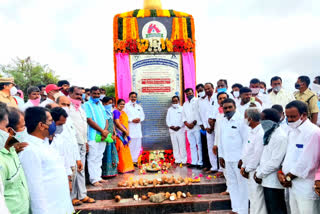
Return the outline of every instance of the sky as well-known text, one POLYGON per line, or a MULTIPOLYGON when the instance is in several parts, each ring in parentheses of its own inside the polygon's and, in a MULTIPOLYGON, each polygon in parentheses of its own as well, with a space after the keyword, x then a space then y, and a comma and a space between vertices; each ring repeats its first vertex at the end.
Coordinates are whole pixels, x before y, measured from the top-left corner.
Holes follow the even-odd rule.
MULTIPOLYGON (((195 19, 197 54, 197 83, 214 82, 222 78, 227 79, 230 85, 236 82, 248 85, 250 79, 256 77, 269 84, 270 78, 275 75, 282 76, 285 88, 293 90, 294 83, 299 75, 309 75, 311 79, 320 74, 320 0, 200 0, 196 1, 186 0, 162 0, 163 8, 186 12, 193 15, 195 19)), ((62 79, 67 79, 74 85, 89 87, 95 85, 103 85, 114 82, 113 52, 113 15, 143 7, 143 0, 89 0, 0 0, 0 64, 7 64, 17 57, 24 58, 30 56, 34 60, 42 64, 47 64, 62 79)))

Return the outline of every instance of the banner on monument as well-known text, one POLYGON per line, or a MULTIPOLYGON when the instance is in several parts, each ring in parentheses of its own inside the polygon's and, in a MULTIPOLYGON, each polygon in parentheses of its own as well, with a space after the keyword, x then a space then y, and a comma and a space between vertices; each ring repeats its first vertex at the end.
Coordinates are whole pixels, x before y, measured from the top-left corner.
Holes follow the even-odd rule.
POLYGON ((169 132, 165 120, 168 108, 170 107, 172 96, 176 95, 180 97, 182 90, 181 58, 180 53, 173 53, 171 54, 143 55, 130 55, 130 64, 132 76, 132 90, 138 93, 138 100, 144 109, 145 115, 145 120, 142 124, 143 139, 142 140, 144 150, 171 149, 172 147, 169 132))

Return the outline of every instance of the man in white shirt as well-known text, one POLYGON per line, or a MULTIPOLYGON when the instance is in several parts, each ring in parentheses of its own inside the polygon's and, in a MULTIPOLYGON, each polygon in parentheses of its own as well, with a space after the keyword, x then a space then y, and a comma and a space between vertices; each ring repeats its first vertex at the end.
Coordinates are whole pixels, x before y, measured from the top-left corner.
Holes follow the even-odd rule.
POLYGON ((255 78, 250 81, 250 88, 252 92, 252 96, 255 97, 256 101, 260 103, 263 109, 270 108, 272 104, 268 93, 265 94, 261 92, 260 84, 260 80, 255 78))
POLYGON ((256 107, 262 110, 261 104, 258 102, 257 102, 255 98, 252 98, 252 92, 250 88, 246 87, 242 87, 240 90, 240 94, 241 100, 240 104, 237 106, 237 110, 244 119, 245 110, 251 106, 252 107, 256 107))
POLYGON ((214 130, 209 124, 209 120, 210 116, 214 110, 215 103, 214 100, 213 91, 213 87, 212 83, 207 83, 203 86, 205 87, 206 97, 203 99, 199 99, 198 102, 199 108, 199 112, 201 123, 205 130, 206 130, 207 146, 208 155, 210 160, 211 167, 210 171, 212 172, 216 172, 218 170, 217 157, 213 152, 214 140, 215 137, 214 130))
MULTIPOLYGON (((86 157, 87 149, 86 151, 87 143, 87 130, 88 128, 86 118, 86 114, 82 107, 82 93, 79 87, 73 86, 69 88, 69 98, 71 102, 69 116, 72 120, 75 128, 76 136, 81 163, 83 164, 83 168, 85 168, 86 157)), ((74 183, 75 185, 72 191, 72 198, 77 199, 84 203, 94 203, 95 201, 94 199, 87 196, 87 192, 85 178, 85 170, 80 171, 80 173, 77 169, 74 183)))
POLYGON ((188 88, 184 91, 186 95, 188 100, 184 103, 183 108, 183 121, 187 131, 187 136, 190 143, 190 147, 191 153, 192 163, 189 167, 196 167, 196 166, 200 168, 203 164, 202 159, 202 149, 200 131, 200 125, 202 125, 199 114, 197 98, 194 98, 194 94, 193 89, 189 88, 188 88))
POLYGON ((169 128, 169 131, 173 148, 173 152, 176 164, 186 164, 187 160, 186 148, 185 135, 184 124, 182 119, 182 115, 183 109, 179 102, 180 102, 180 100, 178 96, 174 96, 173 98, 172 96, 172 104, 170 108, 168 110, 166 118, 166 123, 169 128))
POLYGON ((47 95, 47 96, 46 100, 41 103, 40 106, 42 107, 46 107, 47 104, 55 103, 56 99, 60 96, 59 90, 61 89, 56 85, 54 84, 50 84, 46 86, 45 91, 47 95))
MULTIPOLYGON (((207 142, 207 134, 206 130, 203 125, 200 125, 200 131, 202 150, 202 157, 203 163, 202 170, 206 172, 207 171, 211 169, 210 158, 209 158, 207 142)), ((199 109, 199 102, 207 97, 205 92, 204 85, 200 83, 196 86, 196 90, 198 95, 198 111, 199 109)), ((189 149, 190 151, 190 148, 189 149)))
POLYGON ((271 78, 271 84, 272 90, 270 94, 269 95, 272 105, 276 105, 276 104, 280 105, 284 108, 290 102, 295 100, 293 93, 291 93, 287 91, 282 88, 282 81, 281 77, 277 76, 271 78))
POLYGON ((142 145, 142 131, 141 122, 145 120, 145 115, 143 109, 140 105, 136 103, 137 99, 137 93, 132 91, 129 95, 130 102, 126 103, 124 111, 125 111, 128 116, 129 122, 129 131, 131 139, 131 143, 129 145, 130 150, 133 162, 137 163, 139 156, 140 155, 141 155, 143 150, 142 145))
POLYGON ((71 214, 74 210, 71 202, 67 177, 62 161, 58 153, 51 149, 48 145, 44 143, 44 139, 49 137, 49 135, 54 133, 52 126, 53 120, 48 110, 40 107, 27 108, 25 115, 25 121, 28 133, 29 133, 25 141, 29 144, 19 155, 20 160, 25 173, 30 194, 31 204, 31 209, 33 214, 53 214, 62 213, 71 214))
POLYGON ((240 171, 238 167, 238 163, 241 157, 244 142, 246 138, 244 135, 245 130, 246 130, 243 118, 236 110, 235 100, 231 99, 226 99, 222 102, 225 118, 221 121, 220 138, 219 155, 219 160, 220 164, 225 170, 225 175, 226 177, 228 190, 230 194, 232 209, 232 211, 241 214, 248 214, 248 200, 247 183, 246 179, 241 176, 240 171))
POLYGON ((259 184, 257 184, 253 178, 256 168, 258 167, 263 150, 263 140, 264 132, 262 127, 260 123, 260 110, 255 107, 251 107, 246 110, 245 117, 245 122, 249 127, 248 140, 245 144, 242 153, 242 165, 241 172, 242 176, 248 179, 248 189, 250 204, 250 214, 267 214, 266 206, 263 191, 263 187, 259 184))
POLYGON ((274 109, 265 109, 261 114, 261 125, 264 130, 264 134, 263 141, 264 146, 262 154, 259 165, 256 170, 254 177, 255 181, 263 186, 264 195, 268 214, 269 213, 273 213, 286 214, 287 212, 284 193, 284 189, 278 180, 277 176, 277 172, 280 168, 283 160, 286 153, 287 141, 287 135, 285 131, 279 126, 280 117, 278 112, 274 109))
POLYGON ((231 95, 232 93, 232 98, 235 100, 237 108, 239 106, 241 101, 240 94, 240 89, 244 86, 238 83, 236 83, 232 85, 232 90, 231 95))
POLYGON ((27 90, 28 98, 28 100, 23 106, 20 110, 24 112, 27 108, 37 106, 40 104, 40 89, 38 87, 34 86, 30 86, 27 90))
POLYGON ((320 128, 310 122, 307 117, 308 111, 307 105, 301 101, 291 101, 286 107, 286 113, 288 120, 288 124, 292 129, 289 133, 288 144, 286 156, 282 165, 282 172, 278 173, 279 180, 284 187, 289 187, 290 208, 292 213, 302 214, 306 213, 311 214, 315 214, 320 212, 320 199, 316 194, 314 190, 314 180, 320 161, 320 128))

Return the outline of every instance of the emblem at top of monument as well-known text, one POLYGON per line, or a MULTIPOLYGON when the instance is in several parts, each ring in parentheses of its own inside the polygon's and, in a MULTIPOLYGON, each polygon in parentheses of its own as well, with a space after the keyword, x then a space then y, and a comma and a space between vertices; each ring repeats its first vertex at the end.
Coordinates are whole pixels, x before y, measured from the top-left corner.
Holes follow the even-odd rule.
POLYGON ((143 39, 151 39, 155 38, 162 39, 160 38, 166 39, 167 37, 167 30, 165 26, 160 22, 156 21, 151 21, 147 23, 143 26, 142 33, 143 39))

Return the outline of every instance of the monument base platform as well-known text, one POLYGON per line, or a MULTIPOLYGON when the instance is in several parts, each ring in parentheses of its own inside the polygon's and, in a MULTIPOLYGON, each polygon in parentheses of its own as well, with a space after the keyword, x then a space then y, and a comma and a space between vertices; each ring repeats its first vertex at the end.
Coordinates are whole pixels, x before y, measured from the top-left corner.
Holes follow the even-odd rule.
POLYGON ((139 213, 153 213, 213 213, 218 214, 229 213, 231 208, 230 197, 218 194, 226 190, 225 179, 221 178, 217 178, 213 175, 203 173, 202 170, 186 168, 185 166, 181 168, 179 166, 170 168, 167 174, 149 173, 143 175, 139 175, 137 167, 135 172, 126 174, 121 174, 116 177, 109 179, 107 184, 105 184, 101 187, 95 187, 91 185, 87 185, 88 191, 88 196, 92 197, 96 199, 96 203, 92 204, 85 204, 75 207, 75 211, 81 211, 80 214, 94 214, 139 213), (135 181, 141 179, 153 180, 156 179, 160 180, 164 175, 168 178, 172 176, 176 178, 180 177, 185 178, 200 178, 200 182, 188 184, 183 183, 179 184, 156 184, 158 185, 149 184, 145 186, 119 187, 119 183, 126 181, 135 181), (148 200, 142 200, 141 197, 151 192, 156 194, 162 192, 176 193, 179 191, 185 193, 189 192, 193 196, 185 198, 181 198, 173 201, 166 200, 161 203, 153 203, 148 200), (117 195, 121 196, 120 202, 115 202, 115 196, 117 195), (139 199, 135 201, 134 196, 138 195, 139 199))

